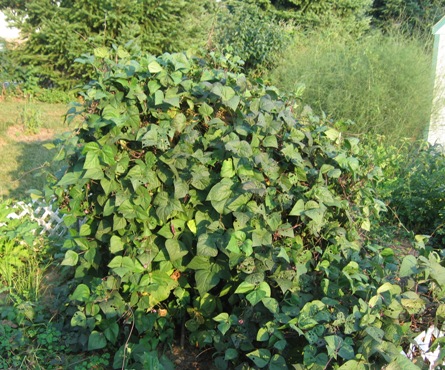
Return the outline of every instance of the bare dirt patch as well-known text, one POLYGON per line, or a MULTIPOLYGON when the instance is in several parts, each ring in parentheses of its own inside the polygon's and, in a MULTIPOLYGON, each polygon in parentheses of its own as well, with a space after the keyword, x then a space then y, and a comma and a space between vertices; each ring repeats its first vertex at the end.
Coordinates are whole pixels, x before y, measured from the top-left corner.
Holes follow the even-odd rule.
MULTIPOLYGON (((16 142, 30 142, 47 141, 52 139, 55 135, 55 131, 47 128, 40 128, 37 133, 33 134, 25 131, 24 127, 18 125, 14 125, 7 128, 6 136, 10 139, 16 142)), ((0 138, 0 145, 2 144, 2 140, 0 138)))
POLYGON ((204 350, 200 350, 191 346, 192 345, 187 345, 183 348, 177 345, 173 345, 171 350, 166 354, 175 365, 176 370, 216 370, 215 366, 213 365, 212 356, 211 357, 212 352, 204 350))

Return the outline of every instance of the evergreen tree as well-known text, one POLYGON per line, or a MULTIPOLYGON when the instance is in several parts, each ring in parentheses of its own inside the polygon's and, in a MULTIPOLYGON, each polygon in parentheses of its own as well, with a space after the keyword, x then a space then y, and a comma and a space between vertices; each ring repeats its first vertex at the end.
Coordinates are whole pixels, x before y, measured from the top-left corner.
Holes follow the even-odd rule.
POLYGON ((20 29, 22 37, 25 41, 14 53, 18 63, 37 67, 42 81, 48 84, 69 85, 85 73, 81 66, 73 64, 75 58, 99 46, 109 47, 113 44, 124 44, 131 40, 134 46, 144 51, 156 54, 184 50, 205 43, 213 10, 213 0, 66 0, 56 1, 50 0, 20 1, 0 0, 0 10, 4 11, 13 25, 20 29))

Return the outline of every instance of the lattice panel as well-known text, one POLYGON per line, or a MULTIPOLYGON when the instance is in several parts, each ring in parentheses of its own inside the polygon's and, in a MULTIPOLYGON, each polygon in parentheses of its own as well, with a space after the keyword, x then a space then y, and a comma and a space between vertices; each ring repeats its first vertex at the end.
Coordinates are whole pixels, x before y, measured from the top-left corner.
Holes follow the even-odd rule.
POLYGON ((60 215, 58 209, 54 210, 52 206, 39 201, 34 201, 30 204, 22 202, 17 202, 12 209, 13 211, 6 217, 13 219, 20 219, 27 215, 29 215, 31 219, 37 222, 42 228, 41 234, 47 233, 52 236, 55 235, 61 236, 66 233, 66 228, 63 222, 63 215, 60 215))

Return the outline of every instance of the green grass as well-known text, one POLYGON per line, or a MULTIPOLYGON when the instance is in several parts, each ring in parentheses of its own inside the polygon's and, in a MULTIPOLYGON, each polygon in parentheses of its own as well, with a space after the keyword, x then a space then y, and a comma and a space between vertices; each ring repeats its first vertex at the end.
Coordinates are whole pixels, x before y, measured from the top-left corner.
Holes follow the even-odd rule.
POLYGON ((54 104, 35 102, 28 102, 24 100, 7 100, 0 102, 0 199, 10 198, 23 199, 26 195, 27 190, 32 188, 41 189, 45 182, 44 176, 39 176, 42 167, 48 167, 51 172, 57 169, 51 167, 51 161, 54 153, 43 146, 48 143, 57 135, 70 129, 64 122, 63 116, 66 112, 67 108, 65 104, 54 104))

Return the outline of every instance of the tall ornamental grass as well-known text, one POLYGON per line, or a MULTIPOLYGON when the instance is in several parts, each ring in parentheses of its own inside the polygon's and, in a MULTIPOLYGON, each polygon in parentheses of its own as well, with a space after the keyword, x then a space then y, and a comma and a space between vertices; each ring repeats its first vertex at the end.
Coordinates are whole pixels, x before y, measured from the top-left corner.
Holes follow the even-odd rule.
POLYGON ((344 37, 331 37, 325 34, 314 34, 297 39, 288 50, 280 64, 269 76, 271 83, 288 92, 302 91, 302 106, 309 105, 318 115, 326 111, 334 120, 352 121, 351 132, 358 134, 372 133, 384 135, 389 140, 401 137, 419 138, 423 136, 428 123, 431 111, 432 70, 431 51, 426 49, 425 43, 417 39, 407 38, 400 35, 384 35, 376 33, 354 40, 344 37))

